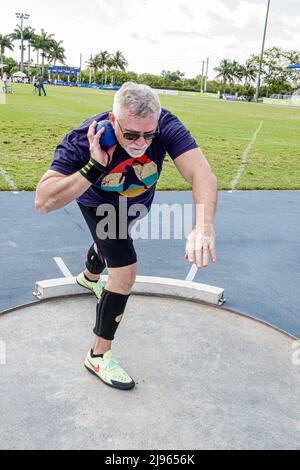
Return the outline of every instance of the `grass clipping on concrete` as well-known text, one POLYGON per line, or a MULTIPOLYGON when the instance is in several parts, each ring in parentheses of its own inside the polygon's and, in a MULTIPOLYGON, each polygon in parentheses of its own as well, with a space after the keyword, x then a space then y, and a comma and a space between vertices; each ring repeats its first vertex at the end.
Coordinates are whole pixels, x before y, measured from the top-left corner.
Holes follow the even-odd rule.
MULTIPOLYGON (((262 120, 263 124, 247 155, 247 163, 235 189, 242 190, 270 190, 299 189, 300 173, 300 109, 207 99, 196 94, 192 96, 161 96, 162 105, 178 116, 193 135, 210 164, 213 172, 217 176, 219 190, 231 189, 231 182, 235 177, 241 165, 243 155, 262 120)), ((48 97, 40 97, 32 92, 32 85, 14 85, 14 94, 7 95, 6 104, 0 106, 0 190, 11 190, 7 174, 14 181, 18 190, 34 191, 39 180, 51 163, 55 148, 65 135, 88 118, 112 108, 113 92, 87 89, 47 86, 48 97)), ((182 190, 191 189, 189 185, 178 172, 172 160, 167 155, 157 188, 159 190, 182 190)))

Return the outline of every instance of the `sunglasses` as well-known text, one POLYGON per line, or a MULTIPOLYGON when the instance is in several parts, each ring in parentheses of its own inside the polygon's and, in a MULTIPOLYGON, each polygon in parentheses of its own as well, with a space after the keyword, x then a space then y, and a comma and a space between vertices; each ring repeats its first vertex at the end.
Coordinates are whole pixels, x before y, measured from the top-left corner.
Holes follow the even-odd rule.
POLYGON ((147 132, 143 134, 142 133, 131 131, 133 132, 124 132, 117 118, 116 120, 122 133, 124 139, 131 141, 135 141, 139 139, 141 136, 146 140, 153 140, 159 133, 159 126, 158 126, 156 131, 152 132, 147 132))

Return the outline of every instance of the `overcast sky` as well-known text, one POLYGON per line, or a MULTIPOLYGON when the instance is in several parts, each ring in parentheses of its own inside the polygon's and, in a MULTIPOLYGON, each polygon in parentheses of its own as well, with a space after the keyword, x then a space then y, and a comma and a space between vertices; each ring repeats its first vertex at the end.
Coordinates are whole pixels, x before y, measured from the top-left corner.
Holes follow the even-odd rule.
MULTIPOLYGON (((253 53, 260 53, 267 0, 105 0, 51 0, 47 1, 25 0, 11 0, 2 3, 0 19, 0 34, 11 33, 18 21, 15 16, 15 12, 30 13, 30 19, 24 23, 33 27, 38 33, 42 27, 49 33, 53 33, 56 40, 63 40, 68 66, 79 66, 79 55, 82 51, 84 61, 88 60, 89 56, 103 50, 113 53, 118 49, 122 51, 129 63, 128 70, 138 72, 159 73, 163 70, 182 70, 189 78, 201 73, 202 59, 210 58, 209 79, 215 78, 216 73, 212 70, 223 58, 234 59, 243 62, 253 53)), ((266 43, 266 47, 277 46, 289 49, 300 49, 300 0, 271 0, 271 5, 266 43)), ((18 49, 13 54, 6 50, 6 55, 17 57, 18 49)))

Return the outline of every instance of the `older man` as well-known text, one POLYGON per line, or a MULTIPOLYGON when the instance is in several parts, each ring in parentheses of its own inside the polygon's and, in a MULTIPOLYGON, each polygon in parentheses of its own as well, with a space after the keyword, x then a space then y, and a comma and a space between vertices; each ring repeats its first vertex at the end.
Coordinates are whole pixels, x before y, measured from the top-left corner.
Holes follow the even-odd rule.
POLYGON ((86 121, 77 129, 68 134, 57 147, 52 164, 37 186, 36 197, 36 207, 39 212, 46 213, 62 208, 75 199, 87 223, 94 241, 87 254, 86 270, 77 277, 77 283, 94 292, 98 299, 96 311, 96 323, 93 331, 95 335, 94 343, 85 360, 85 367, 108 385, 121 389, 134 388, 135 382, 116 361, 111 350, 114 337, 136 278, 137 268, 137 258, 128 226, 137 220, 135 216, 130 214, 130 207, 134 204, 142 204, 146 213, 150 210, 157 182, 162 169, 163 162, 167 152, 183 177, 192 185, 193 197, 196 207, 196 223, 187 240, 185 257, 200 268, 208 265, 210 255, 212 261, 216 262, 214 221, 217 203, 217 182, 208 163, 194 139, 178 118, 166 109, 162 109, 157 95, 150 87, 128 82, 115 95, 112 112, 105 112, 86 121), (104 126, 97 130, 97 122, 109 119, 115 133, 116 143, 105 150, 100 146, 100 139, 105 131, 104 126), (105 237, 98 226, 105 221, 105 210, 112 206, 116 212, 117 227, 108 227, 105 237), (120 207, 126 199, 126 235, 119 222, 120 207), (108 280, 104 288, 99 275, 107 266, 108 280))

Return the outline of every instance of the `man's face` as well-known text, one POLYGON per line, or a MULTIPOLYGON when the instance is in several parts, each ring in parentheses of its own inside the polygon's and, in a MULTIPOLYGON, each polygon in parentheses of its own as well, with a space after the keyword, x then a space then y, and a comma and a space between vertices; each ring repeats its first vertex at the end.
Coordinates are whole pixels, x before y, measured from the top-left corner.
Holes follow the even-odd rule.
POLYGON ((133 116, 127 111, 122 111, 119 118, 117 120, 113 113, 109 113, 109 118, 113 126, 118 142, 132 158, 138 158, 144 155, 146 150, 151 144, 153 139, 151 140, 147 140, 143 137, 145 133, 151 133, 157 131, 159 117, 157 113, 152 113, 148 116, 144 118, 133 116), (123 133, 138 133, 139 137, 135 140, 129 140, 123 137, 123 133))

